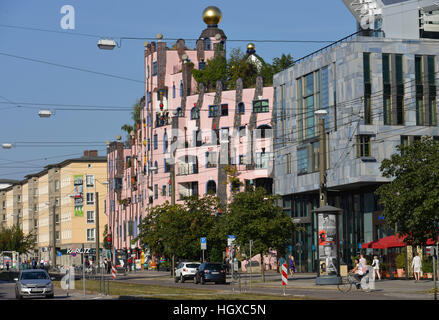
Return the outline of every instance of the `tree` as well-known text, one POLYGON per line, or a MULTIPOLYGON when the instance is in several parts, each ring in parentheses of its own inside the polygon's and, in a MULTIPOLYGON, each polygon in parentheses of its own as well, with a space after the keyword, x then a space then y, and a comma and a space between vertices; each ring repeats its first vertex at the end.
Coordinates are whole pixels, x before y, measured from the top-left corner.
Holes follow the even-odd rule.
POLYGON ((139 226, 139 236, 136 238, 141 240, 142 244, 147 244, 153 254, 165 255, 172 258, 174 266, 175 257, 199 260, 200 254, 200 237, 207 237, 210 250, 217 246, 213 245, 218 242, 218 238, 212 231, 214 228, 215 218, 219 205, 219 198, 208 195, 202 198, 194 197, 189 197, 185 199, 183 205, 180 204, 172 205, 167 202, 149 209, 148 213, 139 226))
POLYGON ((35 246, 35 235, 32 233, 25 235, 18 225, 15 225, 9 228, 5 228, 0 231, 0 251, 15 251, 21 254, 27 253, 33 250, 35 246))
MULTIPOLYGON (((236 235, 236 244, 241 245, 247 244, 252 239, 254 252, 260 253, 262 259, 263 255, 268 253, 269 249, 274 249, 282 252, 288 246, 288 242, 296 228, 289 216, 282 211, 282 208, 276 205, 277 196, 267 194, 264 188, 259 188, 255 189, 251 189, 245 192, 236 193, 225 214, 223 223, 226 233, 236 235)), ((263 281, 265 281, 264 269, 261 263, 261 272, 263 281)))
POLYGON ((273 67, 273 73, 278 73, 289 68, 290 67, 294 65, 294 60, 290 53, 289 55, 282 54, 280 58, 274 58, 273 61, 272 65, 273 67))
POLYGON ((127 139, 130 140, 131 138, 131 132, 133 132, 136 128, 137 124, 141 121, 141 110, 142 108, 140 98, 133 106, 133 110, 131 113, 131 118, 133 122, 133 125, 125 124, 121 127, 121 130, 125 131, 127 134, 127 139))
POLYGON ((195 69, 192 70, 192 74, 197 83, 204 83, 206 87, 207 91, 211 91, 215 90, 217 80, 225 81, 227 76, 227 59, 220 54, 219 53, 216 57, 208 60, 207 61, 205 68, 201 70, 195 69))
POLYGON ((383 160, 380 169, 384 177, 394 179, 390 183, 379 187, 376 192, 379 197, 379 202, 384 208, 383 213, 387 226, 393 229, 396 225, 396 231, 403 236, 408 236, 403 240, 408 244, 421 245, 426 243, 427 239, 436 237, 439 218, 439 143, 430 138, 425 137, 408 146, 397 146, 398 153, 392 155, 390 159, 383 160))
POLYGON ((256 78, 258 75, 258 71, 257 67, 253 64, 248 62, 246 54, 241 51, 240 48, 236 48, 231 51, 229 59, 227 63, 227 86, 230 90, 236 88, 236 81, 240 78, 242 79, 244 88, 254 87, 256 82, 256 78))

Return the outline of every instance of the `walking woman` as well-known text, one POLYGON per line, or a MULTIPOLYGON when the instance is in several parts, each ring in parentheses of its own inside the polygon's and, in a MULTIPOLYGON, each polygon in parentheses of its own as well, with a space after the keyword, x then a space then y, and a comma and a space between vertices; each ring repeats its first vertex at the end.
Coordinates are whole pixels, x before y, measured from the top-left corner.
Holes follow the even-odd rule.
POLYGON ((379 262, 380 264, 378 257, 376 256, 375 255, 372 263, 373 271, 372 277, 373 275, 373 279, 375 279, 375 275, 378 275, 379 280, 381 280, 380 269, 379 262))
POLYGON ((291 255, 289 255, 289 267, 290 275, 293 276, 296 271, 295 261, 293 256, 291 255))

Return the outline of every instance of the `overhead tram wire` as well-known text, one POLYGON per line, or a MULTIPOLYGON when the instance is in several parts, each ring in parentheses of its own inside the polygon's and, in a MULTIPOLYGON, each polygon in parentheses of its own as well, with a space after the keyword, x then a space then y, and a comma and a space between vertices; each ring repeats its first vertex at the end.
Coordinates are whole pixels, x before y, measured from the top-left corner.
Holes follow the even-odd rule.
POLYGON ((138 83, 145 84, 145 81, 130 78, 102 72, 95 71, 83 68, 71 66, 66 65, 42 60, 31 58, 20 56, 3 52, 0 52, 0 55, 8 57, 10 57, 27 61, 40 63, 58 67, 72 70, 84 72, 103 76, 129 81, 138 83))
MULTIPOLYGON (((137 40, 141 41, 150 40, 157 40, 157 37, 143 37, 121 36, 106 36, 94 34, 72 32, 55 30, 47 29, 36 27, 16 26, 12 25, 0 24, 0 27, 5 28, 18 29, 32 31, 54 33, 67 35, 72 36, 79 36, 95 38, 107 38, 123 40, 137 40)), ((277 40, 271 39, 227 39, 228 42, 247 42, 270 43, 332 43, 337 41, 331 40, 311 40, 289 39, 281 39, 277 40)), ((177 41, 181 39, 188 41, 196 41, 200 38, 171 38, 173 37, 166 38, 166 37, 161 40, 177 41)))

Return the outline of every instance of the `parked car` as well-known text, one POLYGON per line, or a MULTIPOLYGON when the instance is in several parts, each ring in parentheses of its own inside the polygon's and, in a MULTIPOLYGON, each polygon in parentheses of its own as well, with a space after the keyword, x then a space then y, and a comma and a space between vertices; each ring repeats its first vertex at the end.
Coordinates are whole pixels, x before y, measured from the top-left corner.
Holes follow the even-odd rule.
POLYGON ((175 272, 175 280, 176 284, 179 280, 182 284, 185 280, 191 279, 191 281, 194 277, 200 264, 199 262, 182 262, 177 265, 175 272))
POLYGON ((212 282, 224 284, 226 283, 226 270, 223 264, 217 263, 205 262, 200 265, 194 277, 194 283, 197 284, 199 283, 204 284, 207 282, 212 282))
POLYGON ((44 296, 47 298, 54 298, 54 290, 52 281, 55 278, 51 278, 46 270, 29 269, 20 271, 19 277, 13 280, 16 281, 15 290, 16 298, 20 299, 26 296, 44 296))

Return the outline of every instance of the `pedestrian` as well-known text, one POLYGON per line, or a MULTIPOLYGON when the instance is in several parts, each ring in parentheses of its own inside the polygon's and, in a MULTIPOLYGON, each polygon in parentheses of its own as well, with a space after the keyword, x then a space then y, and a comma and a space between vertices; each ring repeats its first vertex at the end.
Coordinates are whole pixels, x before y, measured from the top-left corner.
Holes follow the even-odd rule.
POLYGON ((111 260, 108 260, 107 267, 107 274, 110 274, 111 273, 112 265, 111 260))
POLYGON ((37 269, 37 263, 34 257, 32 260, 32 267, 33 269, 37 269))
POLYGON ((295 261, 294 257, 290 254, 289 257, 289 267, 290 275, 293 276, 296 271, 295 261))
POLYGON ((287 262, 286 261, 284 257, 282 256, 281 256, 278 261, 278 268, 277 272, 280 273, 281 273, 281 269, 283 264, 287 262))
POLYGON ((7 261, 6 264, 6 270, 9 271, 9 261, 7 261))
POLYGON ((412 261, 412 265, 411 265, 413 269, 415 280, 415 282, 417 282, 419 281, 421 269, 422 265, 420 257, 419 257, 417 252, 415 252, 414 255, 414 257, 412 261))
POLYGON ((365 259, 363 254, 360 254, 360 257, 359 262, 363 267, 364 269, 367 265, 367 263, 366 259, 365 259))
POLYGON ((40 269, 44 269, 44 259, 41 259, 40 264, 40 269))
POLYGON ((380 281, 381 279, 380 268, 380 264, 379 260, 377 256, 374 256, 373 263, 372 261, 373 272, 373 276, 372 274, 374 281, 377 274, 380 281))

